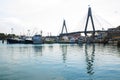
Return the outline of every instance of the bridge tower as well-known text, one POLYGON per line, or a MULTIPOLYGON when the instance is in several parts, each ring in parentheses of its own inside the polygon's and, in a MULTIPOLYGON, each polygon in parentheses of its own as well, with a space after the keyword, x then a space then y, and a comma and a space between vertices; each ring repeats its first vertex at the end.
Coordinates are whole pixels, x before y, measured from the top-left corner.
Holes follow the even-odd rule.
POLYGON ((87 35, 87 29, 89 18, 91 19, 93 31, 92 35, 94 38, 95 33, 95 29, 93 20, 91 7, 89 5, 88 12, 86 23, 84 33, 86 37, 87 35))
POLYGON ((64 19, 63 24, 61 34, 63 34, 63 33, 64 27, 67 34, 68 33, 65 20, 64 19))

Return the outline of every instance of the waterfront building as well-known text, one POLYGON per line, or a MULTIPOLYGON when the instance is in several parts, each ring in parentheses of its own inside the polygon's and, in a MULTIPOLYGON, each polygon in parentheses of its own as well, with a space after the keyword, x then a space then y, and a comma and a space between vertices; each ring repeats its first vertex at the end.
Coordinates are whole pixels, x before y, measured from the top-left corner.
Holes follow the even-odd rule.
POLYGON ((120 26, 119 26, 115 28, 109 28, 108 31, 108 35, 109 39, 114 40, 120 40, 120 26))
POLYGON ((108 43, 115 45, 116 45, 120 46, 120 26, 119 26, 115 28, 112 28, 108 29, 108 39, 109 39, 108 43))

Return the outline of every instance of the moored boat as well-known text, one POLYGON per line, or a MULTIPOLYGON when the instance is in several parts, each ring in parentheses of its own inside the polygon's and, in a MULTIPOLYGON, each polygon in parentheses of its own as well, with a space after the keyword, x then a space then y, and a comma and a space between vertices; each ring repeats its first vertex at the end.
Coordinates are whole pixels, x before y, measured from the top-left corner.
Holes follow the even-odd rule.
POLYGON ((40 35, 34 35, 32 38, 33 44, 42 44, 43 43, 42 38, 42 36, 40 35))
POLYGON ((8 44, 12 44, 23 43, 23 40, 15 38, 8 38, 7 41, 8 44))
POLYGON ((84 41, 84 37, 79 37, 78 40, 78 44, 82 44, 86 41, 84 41))
POLYGON ((33 44, 33 40, 30 38, 26 38, 24 41, 25 44, 33 44))
POLYGON ((72 37, 71 37, 69 41, 69 43, 74 44, 72 43, 76 43, 75 39, 72 37))

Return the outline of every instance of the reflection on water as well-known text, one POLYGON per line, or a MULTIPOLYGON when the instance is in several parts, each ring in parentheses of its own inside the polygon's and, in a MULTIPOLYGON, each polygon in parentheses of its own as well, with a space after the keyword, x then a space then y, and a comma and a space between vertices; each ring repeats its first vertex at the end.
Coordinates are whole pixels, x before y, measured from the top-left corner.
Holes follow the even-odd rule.
POLYGON ((41 55, 39 56, 42 56, 42 52, 43 46, 41 45, 37 45, 33 46, 33 48, 36 53, 37 55, 37 53, 41 55))
POLYGON ((87 65, 87 72, 90 76, 90 80, 94 80, 92 78, 92 76, 94 73, 94 64, 95 50, 95 45, 94 44, 88 45, 86 43, 85 48, 85 53, 87 65), (92 49, 92 52, 88 51, 88 48, 91 48, 92 47, 91 51, 92 49))
POLYGON ((120 78, 120 48, 115 46, 105 45, 105 46, 97 44, 91 44, 89 45, 85 44, 81 45, 73 44, 72 45, 68 44, 46 44, 34 45, 26 44, 28 45, 20 44, 15 44, 11 45, 7 44, 0 44, 0 80, 114 80, 119 80, 120 78))
POLYGON ((42 54, 42 47, 44 46, 33 46, 36 53, 37 52, 41 52, 42 54))
POLYGON ((60 46, 62 49, 63 62, 64 64, 66 62, 67 58, 67 45, 60 45, 60 46))

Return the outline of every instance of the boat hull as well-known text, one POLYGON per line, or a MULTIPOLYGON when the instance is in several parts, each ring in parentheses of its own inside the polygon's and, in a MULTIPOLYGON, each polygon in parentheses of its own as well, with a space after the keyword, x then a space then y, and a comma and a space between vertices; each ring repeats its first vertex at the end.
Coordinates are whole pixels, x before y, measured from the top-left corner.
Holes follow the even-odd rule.
POLYGON ((7 43, 10 44, 14 44, 23 43, 23 41, 22 40, 12 39, 7 39, 7 43))

